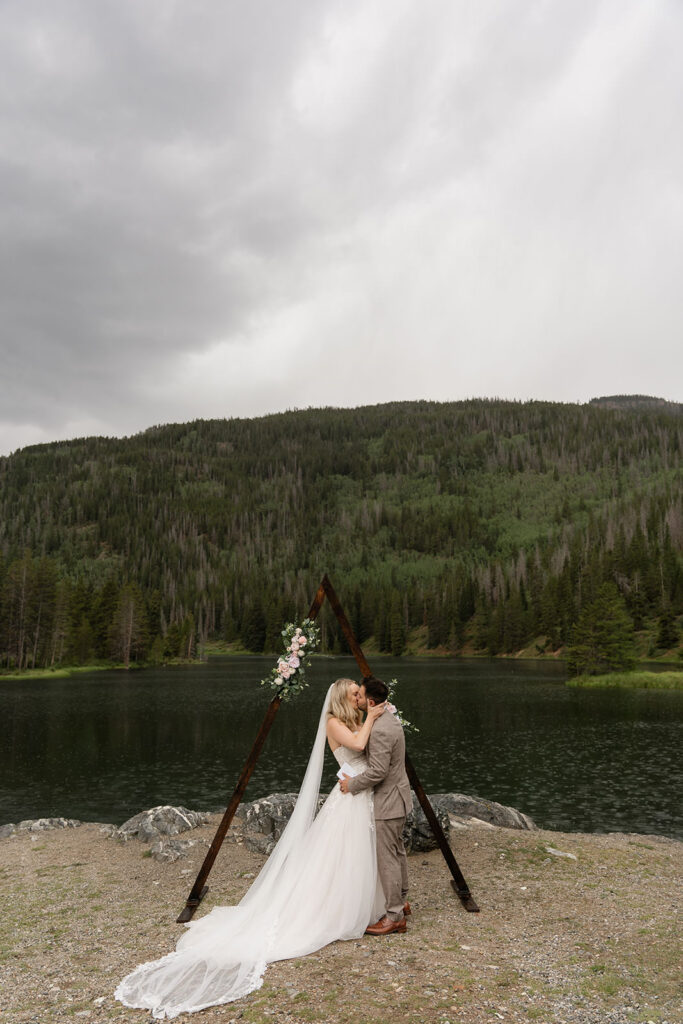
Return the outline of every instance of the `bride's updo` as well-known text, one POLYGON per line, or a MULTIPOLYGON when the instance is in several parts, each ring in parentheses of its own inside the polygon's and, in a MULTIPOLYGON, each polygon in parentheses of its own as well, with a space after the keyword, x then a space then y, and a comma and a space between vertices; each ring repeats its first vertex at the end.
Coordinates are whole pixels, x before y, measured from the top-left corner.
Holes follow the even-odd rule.
POLYGON ((335 717, 354 732, 361 725, 363 717, 362 712, 352 704, 349 698, 349 687, 356 684, 354 680, 346 678, 340 678, 333 683, 328 706, 328 716, 335 717))

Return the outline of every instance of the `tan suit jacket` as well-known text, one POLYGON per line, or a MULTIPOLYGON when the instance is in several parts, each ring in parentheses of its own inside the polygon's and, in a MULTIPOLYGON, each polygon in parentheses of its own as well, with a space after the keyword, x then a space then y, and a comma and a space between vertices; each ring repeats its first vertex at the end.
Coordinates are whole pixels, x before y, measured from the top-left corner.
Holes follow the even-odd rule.
POLYGON ((367 746, 368 766, 361 774, 349 780, 348 788, 352 795, 368 788, 374 788, 374 815, 377 820, 401 818, 408 814, 412 807, 412 799, 410 786, 405 769, 405 741, 402 727, 395 716, 387 710, 374 723, 367 746))

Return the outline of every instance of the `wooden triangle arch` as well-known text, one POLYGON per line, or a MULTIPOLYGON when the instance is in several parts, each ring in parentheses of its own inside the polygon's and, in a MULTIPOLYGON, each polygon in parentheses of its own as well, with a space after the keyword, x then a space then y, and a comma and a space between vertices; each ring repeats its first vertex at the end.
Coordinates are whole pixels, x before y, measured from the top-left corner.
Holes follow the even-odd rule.
MULTIPOLYGON (((245 791, 281 702, 281 698, 277 693, 272 700, 222 819, 183 909, 177 919, 178 923, 189 922, 208 890, 205 883, 245 791)), ((408 752, 405 758, 407 775, 417 797, 452 876, 451 885, 467 911, 478 912, 479 908, 473 898, 430 802, 418 778, 408 752)), ((372 672, 326 573, 318 589, 308 614, 309 619, 316 619, 325 599, 328 599, 353 654, 363 675, 368 677, 372 672)))

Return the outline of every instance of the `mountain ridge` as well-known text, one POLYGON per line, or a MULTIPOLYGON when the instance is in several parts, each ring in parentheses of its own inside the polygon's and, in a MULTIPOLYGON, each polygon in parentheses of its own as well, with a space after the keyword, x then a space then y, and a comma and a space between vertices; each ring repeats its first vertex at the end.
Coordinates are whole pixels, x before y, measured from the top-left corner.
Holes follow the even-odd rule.
POLYGON ((56 439, 24 446, 5 456, 0 456, 0 461, 21 453, 91 440, 112 441, 126 441, 152 434, 166 428, 187 426, 193 423, 246 421, 271 419, 303 412, 329 412, 352 411, 387 408, 465 406, 472 402, 497 403, 525 406, 536 404, 561 408, 592 406, 615 410, 656 411, 667 411, 677 414, 683 413, 683 404, 656 396, 632 395, 595 396, 586 402, 557 402, 543 399, 523 400, 491 398, 464 399, 455 401, 409 400, 354 406, 337 406, 333 405, 297 407, 278 412, 266 413, 256 416, 214 417, 150 425, 130 435, 84 435, 68 439, 56 439))

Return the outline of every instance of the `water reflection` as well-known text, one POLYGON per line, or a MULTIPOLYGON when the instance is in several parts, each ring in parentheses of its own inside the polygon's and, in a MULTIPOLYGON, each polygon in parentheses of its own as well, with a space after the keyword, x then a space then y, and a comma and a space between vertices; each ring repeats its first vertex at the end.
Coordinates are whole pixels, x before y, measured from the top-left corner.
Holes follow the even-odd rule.
MULTIPOLYGON (((519 807, 545 826, 569 830, 653 832, 683 837, 678 804, 681 789, 680 746, 683 699, 681 693, 646 691, 580 691, 563 686, 563 668, 555 664, 472 661, 398 661, 375 659, 372 666, 378 675, 400 675, 399 701, 408 718, 422 730, 410 740, 410 751, 426 790, 473 793, 519 807)), ((272 659, 234 658, 211 660, 206 666, 157 670, 137 674, 101 673, 65 680, 0 683, 0 712, 4 726, 0 766, 0 822, 44 815, 66 815, 88 820, 121 821, 142 808, 167 801, 201 809, 224 806, 262 719, 271 694, 257 685, 272 659)), ((318 658, 310 672, 311 688, 280 711, 246 796, 298 789, 305 768, 326 685, 339 675, 356 674, 351 660, 318 658)), ((335 762, 327 756, 324 787, 334 785, 335 762)))

